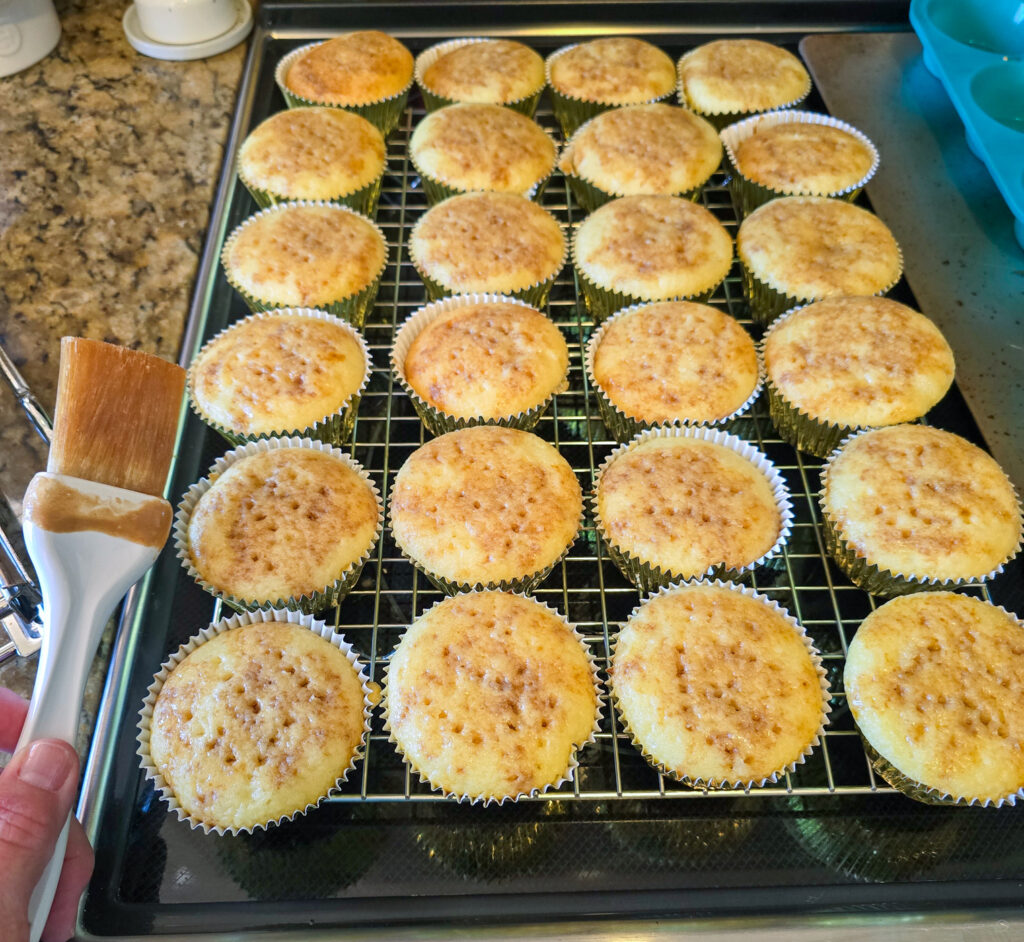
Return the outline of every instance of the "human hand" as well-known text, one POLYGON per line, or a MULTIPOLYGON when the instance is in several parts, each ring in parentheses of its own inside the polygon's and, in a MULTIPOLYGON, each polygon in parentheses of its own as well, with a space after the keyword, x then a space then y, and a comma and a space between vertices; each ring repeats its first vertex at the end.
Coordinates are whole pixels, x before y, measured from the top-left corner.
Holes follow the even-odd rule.
MULTIPOLYGON (((43 872, 74 801, 78 783, 78 758, 74 749, 63 741, 46 739, 35 741, 19 751, 0 775, 0 858, 3 874, 0 884, 0 938, 6 942, 22 942, 29 938, 28 907, 30 897, 43 872)), ((65 942, 73 933, 79 899, 92 873, 93 854, 81 824, 72 816, 63 866, 50 912, 42 936, 42 942, 65 942)), ((14 751, 29 705, 19 695, 0 687, 0 750, 14 751)))

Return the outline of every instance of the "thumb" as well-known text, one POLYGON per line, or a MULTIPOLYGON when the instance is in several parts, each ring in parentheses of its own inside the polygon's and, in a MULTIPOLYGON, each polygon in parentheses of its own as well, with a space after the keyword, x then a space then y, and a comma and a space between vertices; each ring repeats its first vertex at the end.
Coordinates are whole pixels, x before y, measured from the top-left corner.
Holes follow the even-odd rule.
POLYGON ((70 812, 78 781, 78 758, 72 746, 58 740, 45 739, 31 743, 16 754, 0 776, 0 860, 4 861, 4 885, 0 894, 0 937, 17 939, 27 935, 27 914, 29 898, 52 854, 54 845, 70 812))

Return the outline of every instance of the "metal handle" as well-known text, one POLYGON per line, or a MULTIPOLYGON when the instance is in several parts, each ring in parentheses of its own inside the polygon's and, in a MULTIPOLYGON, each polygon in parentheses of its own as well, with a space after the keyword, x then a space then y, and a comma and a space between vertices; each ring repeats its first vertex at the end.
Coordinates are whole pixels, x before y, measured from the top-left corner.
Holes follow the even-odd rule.
POLYGON ((0 370, 32 425, 48 445, 51 441, 52 435, 52 421, 36 398, 4 348, 0 345, 0 370))

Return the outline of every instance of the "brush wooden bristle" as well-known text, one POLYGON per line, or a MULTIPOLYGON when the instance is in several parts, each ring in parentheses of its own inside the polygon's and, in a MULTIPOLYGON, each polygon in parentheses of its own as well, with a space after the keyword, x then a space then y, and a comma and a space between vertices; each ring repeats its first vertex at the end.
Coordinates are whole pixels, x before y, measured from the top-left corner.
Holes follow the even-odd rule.
POLYGON ((181 367, 152 355, 111 344, 82 338, 66 337, 62 339, 54 431, 46 470, 156 496, 162 495, 173 451, 186 375, 181 367))

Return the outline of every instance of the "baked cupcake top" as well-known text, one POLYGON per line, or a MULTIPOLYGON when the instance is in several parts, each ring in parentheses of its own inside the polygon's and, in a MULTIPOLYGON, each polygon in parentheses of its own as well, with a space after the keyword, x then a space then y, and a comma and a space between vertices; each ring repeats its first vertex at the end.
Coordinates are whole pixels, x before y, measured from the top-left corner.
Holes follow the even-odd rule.
POLYGON ((379 230, 366 218, 344 207, 331 204, 283 203, 250 217, 235 230, 225 244, 222 259, 229 282, 253 297, 284 307, 315 307, 352 297, 372 284, 382 271, 387 257, 387 246, 379 230))
POLYGON ((406 47, 389 35, 373 30, 354 32, 339 36, 308 49, 292 63, 284 78, 286 88, 309 101, 347 106, 365 105, 398 95, 411 84, 413 73, 413 58, 406 47))
POLYGON ((495 292, 509 293, 525 289, 556 276, 561 269, 566 257, 566 243, 557 219, 530 200, 516 193, 474 192, 454 196, 432 207, 413 228, 409 238, 409 253, 415 267, 423 274, 451 293, 495 292))
POLYGON ((672 60, 658 48, 639 39, 624 37, 613 37, 594 40, 571 47, 552 55, 549 60, 549 81, 554 90, 568 97, 607 104, 639 104, 666 96, 674 90, 676 81, 672 60))
POLYGON ((420 84, 430 92, 452 101, 504 105, 519 101, 538 92, 545 85, 544 60, 533 50, 519 42, 507 40, 484 40, 455 45, 441 54, 419 73, 420 84))
POLYGON ((556 151, 554 142, 539 126, 523 114, 501 106, 486 104, 454 104, 429 113, 417 126, 409 144, 410 157, 419 171, 448 186, 464 191, 483 190, 526 194, 551 173, 555 165, 556 151))
POLYGON ((560 155, 559 167, 565 174, 574 174, 606 192, 617 196, 641 194, 678 195, 689 191, 704 183, 720 165, 723 149, 717 133, 711 125, 691 112, 664 103, 654 103, 610 110, 593 117, 575 133, 560 155))
POLYGON ((612 690, 630 731, 646 754, 658 765, 676 777, 709 784, 757 784, 789 768, 809 752, 825 721, 822 681, 802 632, 786 613, 766 598, 723 585, 702 583, 675 587, 646 601, 634 611, 616 640, 611 671, 612 690))
POLYGON ((591 737, 599 707, 592 665, 578 636, 560 616, 531 598, 500 592, 478 592, 449 597, 419 617, 404 635, 389 662, 386 684, 386 713, 389 730, 413 768, 433 786, 453 796, 487 800, 519 797, 555 784, 567 776, 577 749, 591 737))
POLYGON ((728 232, 709 210, 682 198, 660 195, 625 196, 605 204, 586 217, 577 229, 573 248, 574 262, 578 270, 600 288, 624 293, 642 300, 664 300, 698 295, 715 287, 725 278, 732 264, 733 246, 728 232))
POLYGON ((899 425, 866 431, 847 441, 829 460, 822 493, 822 507, 840 535, 859 556, 893 573, 932 579, 967 579, 985 576, 1015 554, 1021 540, 1021 511, 1012 485, 994 459, 978 447, 949 432, 921 425, 899 425))
POLYGON ((221 592, 240 600, 273 602, 308 596, 329 586, 368 552, 376 537, 380 508, 372 486, 346 460, 331 451, 296 447, 278 447, 243 456, 212 481, 212 486, 199 498, 188 521, 188 560, 203 580, 221 592))
POLYGON ((200 414, 230 431, 245 436, 304 430, 343 408, 364 383, 369 367, 366 350, 357 332, 345 322, 319 312, 285 311, 245 318, 207 343, 189 367, 189 391, 200 414))
POLYGON ((898 281, 902 272, 901 252, 890 230, 873 214, 842 200, 802 196, 775 199, 761 206, 743 220, 738 232, 736 246, 740 260, 752 275, 776 290, 799 300, 812 300, 837 295, 874 295, 886 291, 898 281))
POLYGON ((393 536, 403 551, 430 573, 463 585, 496 585, 530 576, 554 564, 576 538, 582 513, 582 494, 574 473, 556 448, 531 433, 505 427, 478 426, 447 433, 418 448, 399 470, 391 492, 390 508, 393 536))
POLYGON ((833 297, 808 305, 775 322, 763 341, 766 374, 784 400, 818 421, 853 427, 884 426, 908 421, 924 415, 946 394, 954 378, 953 353, 937 327, 926 317, 895 301, 878 297, 833 297))
POLYGON ((762 41, 750 39, 716 40, 700 46, 680 58, 678 67, 681 96, 685 104, 701 113, 712 114, 765 111, 790 105, 807 95, 811 86, 810 77, 799 59, 784 49, 762 41))
POLYGON ((166 677, 153 708, 149 748, 153 762, 184 811, 199 823, 222 828, 253 828, 301 811, 324 796, 345 773, 360 748, 364 726, 364 693, 359 673, 343 651, 306 627, 274 621, 226 630, 196 647, 166 677))
POLYGON ((384 172, 386 156, 384 140, 379 130, 359 115, 334 108, 311 107, 290 109, 274 114, 252 131, 240 148, 238 162, 239 175, 246 184, 286 198, 316 200, 345 196, 370 185, 384 172))
POLYGON ((995 803, 1024 788, 1024 676, 1020 668, 1024 651, 1024 625, 1003 610, 973 597, 946 592, 925 592, 894 599, 871 613, 858 629, 847 654, 844 677, 848 703, 856 723, 872 747, 910 779, 946 795, 995 803))
POLYGON ((565 385, 568 366, 568 348, 560 330, 542 313, 524 304, 495 299, 453 304, 439 303, 449 309, 428 324, 410 345, 401 368, 407 382, 419 397, 441 412, 458 417, 496 419, 511 417, 539 406, 565 385))
POLYGON ((682 301, 663 302, 627 309, 609 321, 596 338, 591 371, 598 386, 616 408, 635 420, 652 423, 678 421, 715 422, 738 410, 752 395, 758 383, 758 362, 754 343, 744 329, 730 316, 707 305, 682 301))
POLYGON ((614 453, 597 480, 596 507, 602 533, 613 546, 671 575, 686 578, 702 574, 715 565, 737 570, 750 566, 774 548, 782 530, 782 517, 771 482, 760 468, 732 447, 697 437, 645 435, 614 453))

